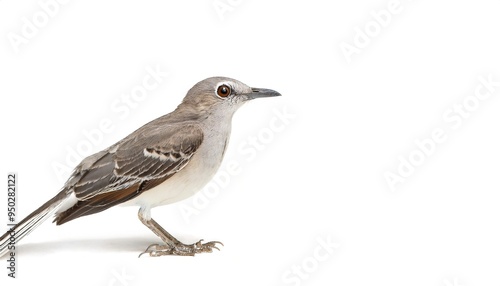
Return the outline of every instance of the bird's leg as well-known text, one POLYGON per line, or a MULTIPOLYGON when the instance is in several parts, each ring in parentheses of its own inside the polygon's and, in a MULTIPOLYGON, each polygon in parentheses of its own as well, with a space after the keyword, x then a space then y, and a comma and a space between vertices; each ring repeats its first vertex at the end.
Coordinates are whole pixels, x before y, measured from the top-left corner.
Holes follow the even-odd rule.
POLYGON ((215 241, 204 243, 201 240, 196 243, 187 245, 182 243, 170 234, 164 229, 154 220, 150 217, 150 210, 141 208, 138 214, 140 221, 156 234, 166 244, 151 244, 144 252, 139 255, 139 257, 143 254, 147 253, 151 256, 157 257, 166 255, 193 256, 198 253, 210 253, 215 249, 219 250, 217 244, 223 245, 221 242, 215 241))

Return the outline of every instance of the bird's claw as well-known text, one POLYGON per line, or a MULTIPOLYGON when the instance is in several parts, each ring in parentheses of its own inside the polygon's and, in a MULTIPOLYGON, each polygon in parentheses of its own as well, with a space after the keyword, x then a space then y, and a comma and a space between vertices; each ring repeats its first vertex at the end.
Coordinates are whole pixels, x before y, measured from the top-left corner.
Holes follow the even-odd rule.
POLYGON ((166 245, 154 244, 148 246, 146 250, 139 255, 139 257, 146 253, 153 257, 165 256, 166 255, 189 256, 193 256, 199 253, 212 253, 214 248, 220 251, 220 249, 217 244, 224 246, 222 242, 216 241, 211 241, 206 243, 202 243, 203 239, 195 243, 188 245, 180 243, 173 246, 165 244, 166 245))
POLYGON ((143 254, 149 253, 150 255, 151 256, 152 256, 151 253, 152 253, 157 250, 156 249, 156 248, 162 246, 159 244, 153 244, 149 245, 142 253, 140 253, 138 257, 140 258, 143 254), (153 248, 155 249, 152 249, 153 248))
POLYGON ((220 251, 220 250, 217 246, 217 244, 221 244, 219 245, 224 246, 222 242, 216 241, 211 241, 206 243, 202 243, 203 241, 203 239, 201 239, 201 240, 194 244, 193 244, 199 252, 196 253, 200 253, 207 252, 209 253, 213 251, 213 249, 216 249, 220 251))

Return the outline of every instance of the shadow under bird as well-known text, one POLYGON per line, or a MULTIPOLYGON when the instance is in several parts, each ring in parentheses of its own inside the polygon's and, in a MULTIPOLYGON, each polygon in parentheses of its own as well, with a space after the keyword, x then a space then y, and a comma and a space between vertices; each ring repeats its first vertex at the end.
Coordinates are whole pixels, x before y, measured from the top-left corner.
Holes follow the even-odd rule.
POLYGON ((48 218, 55 215, 54 223, 60 225, 80 217, 97 213, 117 205, 139 206, 138 216, 141 222, 163 240, 164 244, 152 244, 143 252, 152 256, 175 255, 187 255, 192 256, 198 253, 212 252, 221 243, 216 241, 203 243, 202 240, 192 244, 183 244, 164 229, 151 217, 151 208, 180 201, 194 194, 210 181, 220 166, 229 140, 232 118, 235 111, 247 101, 257 98, 281 96, 278 92, 268 89, 252 88, 236 80, 223 77, 212 77, 199 82, 190 89, 180 105, 172 112, 148 123, 108 148, 85 158, 74 170, 60 192, 21 221, 10 231, 0 237, 0 257, 8 252, 8 247, 11 236, 18 242, 48 218))

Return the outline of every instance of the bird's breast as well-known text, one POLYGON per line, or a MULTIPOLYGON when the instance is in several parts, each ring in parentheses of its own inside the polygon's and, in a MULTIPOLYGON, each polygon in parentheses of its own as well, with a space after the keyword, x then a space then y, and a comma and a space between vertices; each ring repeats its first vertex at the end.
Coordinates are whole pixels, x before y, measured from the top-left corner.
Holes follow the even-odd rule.
POLYGON ((169 204, 185 199, 193 195, 204 187, 212 178, 220 167, 229 137, 230 129, 217 132, 206 132, 202 143, 198 149, 183 169, 172 176, 159 185, 151 189, 146 191, 137 197, 123 204, 124 205, 136 205, 149 207, 151 208, 157 206, 169 204))

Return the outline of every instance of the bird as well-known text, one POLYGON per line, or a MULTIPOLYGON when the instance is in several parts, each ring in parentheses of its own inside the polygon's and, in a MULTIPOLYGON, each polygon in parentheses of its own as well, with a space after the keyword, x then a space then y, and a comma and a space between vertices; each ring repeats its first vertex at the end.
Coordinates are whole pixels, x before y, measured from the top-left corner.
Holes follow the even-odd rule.
POLYGON ((142 254, 148 254, 153 257, 169 255, 184 256, 193 256, 199 253, 209 253, 223 245, 220 241, 203 242, 202 240, 192 244, 184 244, 169 233, 150 216, 152 208, 177 202, 189 197, 199 191, 210 181, 220 166, 228 145, 234 112, 247 102, 254 99, 281 96, 279 92, 269 89, 250 87, 240 81, 226 77, 210 77, 195 84, 187 93, 175 110, 151 121, 109 147, 83 159, 74 169, 58 194, 38 208, 0 237, 0 257, 9 252, 8 246, 13 242, 17 243, 47 219, 53 216, 56 225, 62 225, 77 218, 98 213, 118 205, 139 207, 138 216, 140 221, 162 240, 163 244, 151 244, 142 254))

